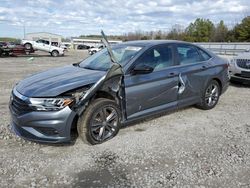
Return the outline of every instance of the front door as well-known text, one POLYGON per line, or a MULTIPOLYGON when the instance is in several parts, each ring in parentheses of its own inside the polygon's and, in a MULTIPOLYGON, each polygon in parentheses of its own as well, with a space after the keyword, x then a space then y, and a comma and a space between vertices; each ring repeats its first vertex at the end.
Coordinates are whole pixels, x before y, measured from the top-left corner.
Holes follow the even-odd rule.
POLYGON ((126 101, 126 105, 127 119, 132 119, 144 115, 150 114, 171 108, 175 108, 177 105, 178 79, 178 73, 175 66, 175 60, 174 51, 172 45, 168 44, 158 45, 149 49, 142 54, 132 65, 129 72, 125 76, 124 82, 125 82, 126 101), (135 73, 133 70, 137 67, 141 67, 143 66, 151 67, 154 70, 150 73, 135 73))

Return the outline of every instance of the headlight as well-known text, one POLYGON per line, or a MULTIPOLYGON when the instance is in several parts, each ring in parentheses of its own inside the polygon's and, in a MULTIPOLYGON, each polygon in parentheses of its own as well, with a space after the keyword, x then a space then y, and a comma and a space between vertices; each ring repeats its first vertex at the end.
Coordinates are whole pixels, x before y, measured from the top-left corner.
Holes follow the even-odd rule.
POLYGON ((72 98, 30 98, 30 102, 29 106, 30 106, 36 110, 39 111, 55 111, 63 109, 65 107, 70 105, 74 103, 74 99, 72 98))

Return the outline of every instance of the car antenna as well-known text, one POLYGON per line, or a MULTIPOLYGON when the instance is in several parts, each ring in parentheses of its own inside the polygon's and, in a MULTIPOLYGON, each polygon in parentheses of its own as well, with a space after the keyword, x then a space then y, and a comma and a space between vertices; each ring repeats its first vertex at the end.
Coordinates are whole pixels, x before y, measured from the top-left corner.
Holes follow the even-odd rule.
POLYGON ((104 32, 103 31, 102 29, 101 31, 102 37, 102 41, 106 47, 109 54, 110 58, 112 62, 113 63, 117 63, 117 61, 113 53, 110 45, 104 32))

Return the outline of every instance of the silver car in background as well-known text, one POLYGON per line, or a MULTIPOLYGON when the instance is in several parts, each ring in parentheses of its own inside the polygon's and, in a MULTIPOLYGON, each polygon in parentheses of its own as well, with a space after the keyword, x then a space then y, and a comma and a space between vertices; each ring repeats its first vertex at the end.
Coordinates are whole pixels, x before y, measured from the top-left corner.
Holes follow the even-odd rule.
POLYGON ((231 76, 231 81, 239 82, 243 83, 250 84, 250 52, 246 52, 244 53, 239 55, 235 57, 231 60, 229 69, 231 76))

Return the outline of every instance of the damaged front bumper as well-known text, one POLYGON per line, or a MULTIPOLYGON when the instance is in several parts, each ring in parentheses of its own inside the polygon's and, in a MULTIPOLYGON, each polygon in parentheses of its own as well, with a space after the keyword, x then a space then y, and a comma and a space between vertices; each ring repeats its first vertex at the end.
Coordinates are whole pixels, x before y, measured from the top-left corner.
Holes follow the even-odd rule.
POLYGON ((105 91, 112 94, 121 108, 122 116, 122 120, 124 120, 126 116, 125 111, 125 96, 123 78, 123 71, 121 65, 117 63, 111 49, 105 36, 104 37, 104 43, 108 50, 112 64, 111 68, 107 71, 105 75, 101 78, 91 87, 87 91, 82 93, 77 102, 70 109, 68 106, 58 111, 38 111, 30 110, 26 111, 18 108, 23 105, 25 109, 25 100, 28 100, 27 97, 23 96, 18 92, 14 89, 13 91, 14 97, 17 97, 17 105, 13 104, 13 99, 11 99, 9 107, 10 109, 12 130, 18 135, 26 139, 34 141, 49 143, 58 143, 67 142, 71 141, 71 129, 77 117, 81 116, 86 108, 89 102, 95 95, 99 90, 105 91), (20 100, 22 103, 22 99, 24 103, 20 104, 20 100))
POLYGON ((20 93, 17 97, 17 91, 13 90, 16 92, 13 92, 14 98, 10 102, 9 106, 11 117, 11 130, 19 136, 24 138, 28 140, 41 142, 48 143, 58 143, 67 142, 71 141, 71 128, 73 123, 76 116, 76 112, 75 112, 68 107, 66 107, 59 111, 48 112, 40 111, 27 111, 21 103, 23 99, 20 93), (15 106, 18 101, 19 107, 15 106))

